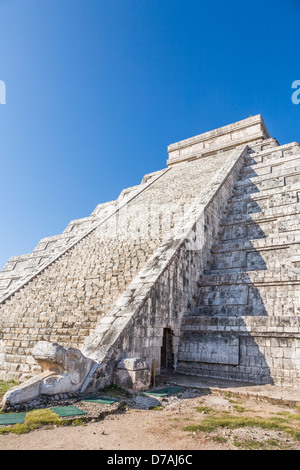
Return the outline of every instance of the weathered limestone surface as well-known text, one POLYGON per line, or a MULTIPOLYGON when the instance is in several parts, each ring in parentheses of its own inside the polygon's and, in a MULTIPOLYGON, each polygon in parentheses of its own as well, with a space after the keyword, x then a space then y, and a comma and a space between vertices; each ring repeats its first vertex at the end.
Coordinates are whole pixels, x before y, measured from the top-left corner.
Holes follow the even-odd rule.
POLYGON ((196 301, 184 319, 178 357, 179 370, 186 373, 287 386, 300 385, 300 273, 299 269, 300 237, 300 208, 299 204, 300 184, 300 148, 297 142, 249 154, 246 158, 244 167, 234 188, 221 224, 220 238, 213 246, 211 257, 199 281, 199 292, 196 301), (221 336, 224 345, 216 348, 216 343, 221 336))
POLYGON ((151 175, 146 175, 141 185, 123 192, 119 202, 115 204, 110 214, 83 233, 69 248, 64 250, 35 275, 34 270, 29 281, 25 280, 20 288, 5 297, 0 307, 0 352, 1 356, 0 378, 16 378, 22 380, 41 370, 32 357, 31 351, 37 341, 56 342, 66 347, 81 347, 86 339, 94 330, 103 316, 108 313, 122 293, 134 278, 173 227, 181 225, 184 214, 199 193, 207 188, 214 175, 226 162, 230 155, 225 156, 221 154, 212 162, 206 159, 184 164, 180 167, 166 169, 151 175))
POLYGON ((151 382, 151 373, 149 367, 145 361, 145 360, 138 358, 125 358, 120 361, 116 368, 114 379, 114 383, 119 386, 125 389, 133 391, 146 390, 150 388, 151 382))
POLYGON ((176 360, 181 329, 181 321, 198 289, 197 282, 210 254, 210 249, 219 229, 218 221, 226 205, 233 184, 243 163, 243 158, 247 153, 247 147, 237 149, 215 175, 206 191, 203 191, 191 206, 180 225, 174 229, 156 251, 122 295, 108 314, 104 317, 95 330, 86 341, 82 349, 84 354, 105 366, 105 381, 102 368, 100 375, 95 374, 93 387, 105 386, 108 376, 113 377, 113 366, 121 359, 124 354, 128 357, 144 357, 150 369, 154 358, 158 374, 161 367, 161 352, 164 328, 169 328, 173 333, 173 346, 174 362, 176 360))
POLYGON ((191 374, 292 386, 300 382, 299 370, 300 268, 299 237, 300 148, 298 142, 281 146, 270 136, 262 119, 259 115, 169 146, 168 168, 145 176, 140 185, 122 191, 118 200, 97 207, 90 217, 71 222, 62 235, 42 240, 31 255, 11 259, 1 273, 2 299, 0 306, 0 378, 15 378, 23 380, 43 370, 31 353, 37 341, 55 342, 66 348, 79 348, 84 357, 91 359, 97 365, 89 379, 88 392, 116 381, 147 382, 154 359, 157 374, 161 372, 163 356, 178 371, 191 374), (133 358, 138 358, 144 366, 140 370, 133 358))
POLYGON ((189 161, 206 156, 214 156, 218 153, 231 151, 235 148, 242 145, 255 145, 257 141, 261 142, 262 139, 269 139, 270 136, 261 115, 257 115, 246 119, 194 137, 186 139, 170 145, 168 149, 169 156, 168 165, 171 165, 185 161, 189 161))
POLYGON ((78 349, 71 348, 65 349, 59 344, 42 341, 37 343, 33 349, 32 354, 37 363, 41 366, 44 372, 9 390, 3 397, 3 404, 4 408, 14 407, 17 404, 31 402, 36 399, 41 395, 55 395, 63 393, 73 394, 77 392, 84 393, 85 389, 89 382, 89 374, 92 375, 98 365, 89 358, 84 357, 78 349))

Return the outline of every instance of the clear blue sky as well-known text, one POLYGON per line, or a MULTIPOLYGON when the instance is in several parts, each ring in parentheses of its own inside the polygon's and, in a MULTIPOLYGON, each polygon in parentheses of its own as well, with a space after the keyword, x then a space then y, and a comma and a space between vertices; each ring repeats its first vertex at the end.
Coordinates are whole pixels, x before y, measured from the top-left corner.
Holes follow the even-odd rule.
POLYGON ((166 167, 167 145, 179 140, 261 113, 271 134, 283 144, 300 139, 300 105, 291 104, 292 82, 300 79, 300 2, 296 0, 209 1, 191 0, 0 0, 0 79, 6 83, 7 103, 0 106, 0 146, 1 168, 0 201, 0 268, 12 256, 31 252, 41 238, 60 233, 72 219, 88 216, 99 203, 115 199, 123 188, 140 183, 144 174, 166 167))

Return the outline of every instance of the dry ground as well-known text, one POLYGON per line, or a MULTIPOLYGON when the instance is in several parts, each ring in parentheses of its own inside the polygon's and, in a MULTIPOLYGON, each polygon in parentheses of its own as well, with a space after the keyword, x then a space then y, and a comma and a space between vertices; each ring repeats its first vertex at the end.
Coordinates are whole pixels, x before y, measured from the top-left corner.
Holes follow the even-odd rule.
POLYGON ((252 399, 244 399, 215 394, 203 394, 198 390, 187 389, 182 393, 167 398, 157 399, 140 394, 127 400, 128 407, 125 411, 112 414, 99 421, 74 426, 42 428, 25 434, 18 435, 14 434, 0 435, 0 450, 140 450, 276 450, 300 450, 300 413, 299 409, 252 399))

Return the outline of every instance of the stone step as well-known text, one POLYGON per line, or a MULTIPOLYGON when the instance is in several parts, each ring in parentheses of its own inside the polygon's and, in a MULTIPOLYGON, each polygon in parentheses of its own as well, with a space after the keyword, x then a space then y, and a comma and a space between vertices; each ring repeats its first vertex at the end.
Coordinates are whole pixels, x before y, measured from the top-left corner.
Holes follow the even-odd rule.
POLYGON ((211 274, 225 271, 230 272, 250 272, 260 270, 260 271, 283 269, 298 269, 299 265, 298 257, 300 249, 300 242, 289 245, 278 245, 275 247, 262 247, 254 249, 237 250, 230 252, 215 253, 210 259, 204 271, 204 274, 211 274))
POLYGON ((246 250, 253 250, 266 249, 275 247, 295 244, 300 243, 300 232, 296 231, 291 231, 283 233, 275 234, 270 234, 264 238, 258 239, 246 240, 248 239, 241 239, 224 241, 220 241, 212 246, 211 251, 212 254, 217 253, 223 253, 235 251, 246 250))
POLYGON ((254 221, 249 221, 246 223, 238 223, 226 226, 220 229, 220 242, 234 242, 242 238, 246 240, 262 239, 264 238, 275 237, 281 234, 291 234, 292 232, 296 232, 300 230, 300 217, 298 213, 293 214, 271 219, 262 220, 258 223, 254 221))
POLYGON ((300 176, 300 165, 299 167, 287 169, 287 170, 280 172, 273 173, 268 176, 264 175, 255 177, 250 179, 240 180, 236 182, 233 192, 233 196, 239 196, 253 194, 274 188, 281 188, 287 185, 299 182, 300 176))
POLYGON ((224 317, 233 316, 237 317, 246 316, 266 316, 267 312, 266 308, 261 301, 255 307, 251 305, 228 305, 225 303, 221 305, 200 305, 196 307, 192 310, 190 314, 194 317, 201 316, 206 316, 210 318, 219 317, 224 317))
POLYGON ((208 318, 221 317, 226 317, 233 316, 231 317, 252 316, 266 316, 266 308, 262 305, 258 306, 255 308, 250 305, 231 305, 223 304, 219 306, 211 305, 201 305, 193 308, 190 314, 193 318, 199 316, 204 316, 208 318))
POLYGON ((248 165, 265 164, 269 162, 272 164, 287 158, 291 156, 300 152, 300 148, 299 143, 293 141, 292 143, 284 145, 266 149, 262 151, 257 151, 245 157, 245 162, 246 166, 248 165))
POLYGON ((212 318, 200 318, 194 323, 187 324, 183 326, 178 355, 178 368, 181 372, 213 376, 220 378, 234 374, 236 379, 252 381, 251 375, 261 373, 265 370, 266 377, 262 378, 264 384, 268 376, 269 369, 264 356, 270 354, 275 366, 280 370, 283 376, 284 369, 296 360, 295 349, 287 347, 289 342, 296 344, 299 340, 299 317, 289 316, 284 318, 272 317, 257 317, 253 316, 238 318, 234 317, 212 318), (265 354, 260 353, 262 347, 265 354), (259 346, 256 342, 260 337, 259 346))
POLYGON ((242 199, 240 198, 257 195, 257 197, 259 192, 260 197, 269 196, 271 189, 276 190, 273 192, 284 191, 286 186, 290 186, 296 184, 295 189, 299 187, 300 173, 300 169, 296 171, 284 172, 284 174, 275 176, 274 173, 272 177, 268 178, 265 176, 257 177, 250 179, 241 180, 237 181, 233 190, 232 197, 232 201, 236 198, 242 199))
MULTIPOLYGON (((300 155, 300 148, 298 145, 290 154, 284 153, 281 157, 277 155, 272 154, 265 156, 262 162, 254 164, 255 165, 250 165, 254 170, 254 171, 258 171, 259 169, 271 167, 272 171, 276 171, 277 168, 293 166, 293 162, 298 162, 300 155)), ((246 170, 249 169, 249 165, 247 165, 243 168, 246 170)))
MULTIPOLYGON (((265 222, 269 220, 275 220, 284 217, 295 216, 300 213, 300 205, 298 201, 293 203, 282 205, 274 206, 263 210, 259 212, 247 213, 238 213, 230 215, 225 215, 220 223, 220 227, 225 227, 233 225, 237 225, 253 223, 258 223, 265 222)), ((294 200, 291 196, 290 201, 294 200)))
POLYGON ((80 233, 85 231, 92 227, 95 224, 99 222, 100 218, 100 216, 91 215, 89 216, 84 218, 78 219, 71 221, 62 233, 62 234, 66 234, 68 235, 72 234, 72 236, 76 236, 80 233))
POLYGON ((300 213, 300 206, 299 202, 298 202, 287 205, 279 206, 275 206, 271 208, 265 209, 264 211, 247 214, 243 213, 230 215, 225 217, 220 224, 220 229, 225 228, 231 226, 238 226, 250 224, 262 224, 260 223, 276 220, 282 217, 294 216, 298 216, 300 213))
POLYGON ((228 204, 233 204, 245 201, 250 201, 252 200, 257 202, 279 194, 283 194, 286 192, 296 191, 300 192, 300 179, 292 184, 268 189, 261 192, 257 192, 250 194, 243 194, 236 196, 232 195, 232 197, 228 200, 228 204))
MULTIPOLYGON (((299 243, 300 237, 300 232, 296 229, 295 221, 287 216, 285 219, 286 225, 285 230, 279 231, 269 231, 264 237, 258 238, 253 238, 245 237, 222 240, 221 239, 212 246, 211 253, 221 253, 230 251, 249 250, 271 249, 273 247, 275 248, 283 246, 293 245, 299 243), (291 222, 291 227, 289 227, 289 222, 291 222)), ((297 228, 300 222, 300 214, 298 214, 297 228)))
MULTIPOLYGON (((299 151, 300 144, 296 141, 285 144, 273 146, 264 146, 263 144, 261 149, 259 149, 256 145, 256 148, 253 148, 257 154, 258 154, 264 157, 269 155, 270 156, 271 155, 278 150, 280 152, 284 152, 285 156, 295 152, 299 151)), ((261 143, 264 144, 264 142, 261 143)))
POLYGON ((254 248, 244 248, 240 250, 227 251, 227 252, 214 253, 209 261, 205 271, 212 271, 224 269, 229 270, 234 270, 239 272, 244 271, 253 271, 279 268, 283 266, 291 269, 294 267, 293 260, 296 255, 300 252, 300 242, 289 244, 263 246, 254 248))
POLYGON ((32 253, 16 256, 9 259, 0 273, 0 279, 9 277, 10 278, 20 279, 22 276, 26 276, 30 273, 40 268, 50 260, 55 254, 60 252, 68 246, 77 237, 64 234, 45 238, 41 240, 32 253))
MULTIPOLYGON (((269 377, 269 361, 284 378, 286 369, 282 366, 284 341, 300 341, 300 197, 300 144, 294 143, 284 146, 279 146, 253 153, 245 157, 245 164, 235 185, 220 225, 219 239, 213 244, 209 261, 203 275, 198 279, 199 292, 182 322, 178 359, 178 368, 181 372, 221 377, 229 374, 239 380, 246 378, 251 381, 253 376, 257 375, 269 377), (266 356, 271 348, 268 342, 272 344, 272 353, 267 364, 260 350, 261 346, 266 356), (274 348, 278 337, 278 349, 274 348)), ((289 359, 287 355, 284 360, 288 363, 289 359)))
POLYGON ((290 205, 288 204, 296 203, 300 201, 300 183, 299 185, 299 189, 295 189, 284 191, 280 191, 272 195, 266 196, 257 197, 253 197, 249 196, 236 201, 229 202, 226 211, 226 218, 235 214, 251 214, 264 211, 271 208, 279 206, 290 205))
MULTIPOLYGON (((222 317, 234 316, 238 317, 245 316, 271 316, 271 315, 284 318, 285 315, 295 315, 299 314, 299 301, 296 306, 293 304, 287 306, 285 301, 281 300, 277 300, 272 306, 266 306, 261 298, 258 294, 254 305, 249 304, 247 305, 231 305, 223 304, 219 306, 213 305, 201 305, 194 307, 190 313, 193 316, 222 317)), ((293 294, 292 290, 290 293, 293 294)))
MULTIPOLYGON (((43 238, 40 241, 31 253, 10 258, 0 272, 0 290, 1 296, 5 295, 19 285, 22 280, 25 282, 31 275, 46 266, 50 261, 69 247, 85 232, 101 221, 101 217, 94 215, 71 221, 66 228, 61 234, 43 238)), ((103 215, 103 210, 101 214, 103 215)))
POLYGON ((231 285, 221 285, 203 286, 200 288, 196 306, 191 313, 199 312, 199 307, 213 307, 220 315, 222 311, 227 306, 227 310, 234 307, 242 307, 246 308, 248 304, 249 285, 243 284, 231 285))
POLYGON ((276 138, 269 138, 262 141, 255 143, 253 143, 250 145, 252 153, 257 152, 255 153, 260 152, 266 150, 270 151, 281 146, 279 144, 276 138))
POLYGON ((49 253, 49 255, 53 254, 53 252, 59 251, 65 246, 66 246, 75 239, 75 232, 73 235, 62 233, 62 234, 50 237, 44 238, 40 241, 34 249, 32 253, 35 254, 44 254, 49 253))
POLYGON ((252 204, 248 204, 249 211, 243 211, 240 213, 226 214, 226 216, 222 221, 220 225, 222 227, 230 225, 243 223, 264 221, 288 215, 294 215, 300 213, 300 206, 297 194, 291 194, 273 200, 269 200, 269 207, 261 208, 258 210, 259 207, 256 203, 252 204), (284 204, 280 204, 280 200, 284 202, 284 204))
POLYGON ((285 271, 286 268, 293 270, 299 270, 299 259, 296 264, 292 260, 295 255, 293 257, 289 257, 288 252, 285 257, 286 258, 282 258, 282 264, 280 260, 276 258, 276 254, 270 252, 270 257, 266 259, 265 252, 263 257, 260 253, 255 253, 247 258, 246 256, 246 264, 242 266, 225 266, 226 260, 223 265, 209 265, 209 263, 203 272, 204 276, 212 275, 236 273, 240 275, 244 273, 248 274, 252 278, 254 273, 258 271, 262 272, 267 279, 268 277, 268 272, 271 268, 273 271, 277 270, 281 270, 285 271))
POLYGON ((13 285, 17 283, 21 279, 21 275, 20 277, 16 277, 12 278, 11 277, 5 278, 0 278, 0 293, 5 291, 9 288, 13 287, 13 285))
POLYGON ((261 153, 254 153, 248 154, 245 158, 245 165, 242 171, 251 171, 250 168, 252 168, 255 172, 259 169, 272 166, 283 165, 288 162, 292 162, 294 160, 299 158, 300 154, 300 148, 298 145, 294 145, 287 150, 277 150, 281 148, 279 147, 272 152, 265 152, 265 156, 262 151, 261 153))
POLYGON ((240 178, 239 176, 240 181, 245 181, 243 180, 251 179, 262 176, 270 177, 275 173, 279 174, 279 172, 283 173, 290 170, 295 171, 299 168, 300 162, 300 153, 291 157, 286 161, 284 160, 280 163, 275 164, 271 165, 270 164, 262 166, 262 165, 245 166, 240 173, 240 178))
POLYGON ((248 272, 238 273, 240 272, 227 272, 221 271, 213 273, 204 274, 199 278, 198 283, 199 288, 204 286, 225 285, 250 284, 254 286, 267 285, 300 285, 300 273, 299 266, 292 269, 286 269, 282 267, 279 269, 271 269, 267 271, 259 270, 248 272))
POLYGON ((0 278, 3 276, 9 276, 20 275, 24 270, 24 274, 28 270, 34 269, 44 262, 48 260, 50 255, 46 255, 42 256, 38 254, 30 254, 26 255, 21 255, 16 257, 12 257, 6 264, 0 273, 0 278))
POLYGON ((199 294, 194 306, 190 310, 190 315, 251 315, 262 316, 260 315, 275 316, 299 315, 300 311, 300 285, 299 281, 292 283, 284 283, 278 282, 273 284, 265 282, 259 285, 250 284, 242 284, 202 286, 199 290, 199 294))
MULTIPOLYGON (((279 317, 275 316, 231 316, 211 317, 204 315, 191 316, 185 315, 183 319, 181 328, 183 332, 197 331, 216 332, 228 332, 228 331, 244 333, 270 332, 285 334, 295 333, 300 338, 300 316, 294 316, 279 317)), ((189 342, 189 337, 185 334, 185 339, 189 342)))
POLYGON ((186 362, 184 361, 191 362, 200 363, 202 362, 210 364, 227 365, 229 364, 235 366, 239 365, 239 340, 231 335, 232 336, 226 335, 222 332, 193 331, 183 331, 181 336, 177 359, 179 363, 186 362))
MULTIPOLYGON (((78 231, 75 235, 75 232, 71 234, 66 231, 61 234, 41 239, 37 246, 34 249, 32 253, 11 257, 6 264, 0 273, 0 277, 4 274, 11 272, 24 271, 37 268, 41 264, 54 256, 56 252, 60 252, 76 239, 79 234, 78 231)), ((80 219, 85 222, 78 222, 78 225, 85 229, 87 228, 86 221, 86 219, 80 219)), ((93 217, 89 222, 89 226, 100 220, 93 217)))

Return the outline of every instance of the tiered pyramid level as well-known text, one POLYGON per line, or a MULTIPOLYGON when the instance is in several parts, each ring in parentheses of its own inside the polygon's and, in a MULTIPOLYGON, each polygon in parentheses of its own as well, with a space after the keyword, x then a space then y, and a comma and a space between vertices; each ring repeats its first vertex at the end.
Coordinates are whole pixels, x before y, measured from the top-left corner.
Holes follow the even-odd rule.
POLYGON ((0 274, 0 378, 23 380, 42 371, 32 355, 32 349, 41 341, 79 349, 86 359, 94 361, 85 381, 95 390, 113 382, 117 365, 127 358, 137 358, 136 364, 146 364, 149 369, 154 365, 158 374, 166 367, 183 373, 258 383, 269 383, 287 386, 300 385, 300 148, 298 143, 281 145, 269 135, 262 117, 258 115, 168 146, 169 157, 166 168, 144 176, 140 185, 125 189, 116 201, 99 205, 89 217, 71 222, 61 235, 41 240, 31 254, 10 259, 0 274))
POLYGON ((211 257, 199 282, 199 292, 193 308, 184 319, 179 356, 179 370, 190 373, 250 381, 291 385, 300 378, 300 220, 300 146, 296 143, 252 153, 246 156, 244 164, 220 225, 220 237, 211 250, 211 257))

